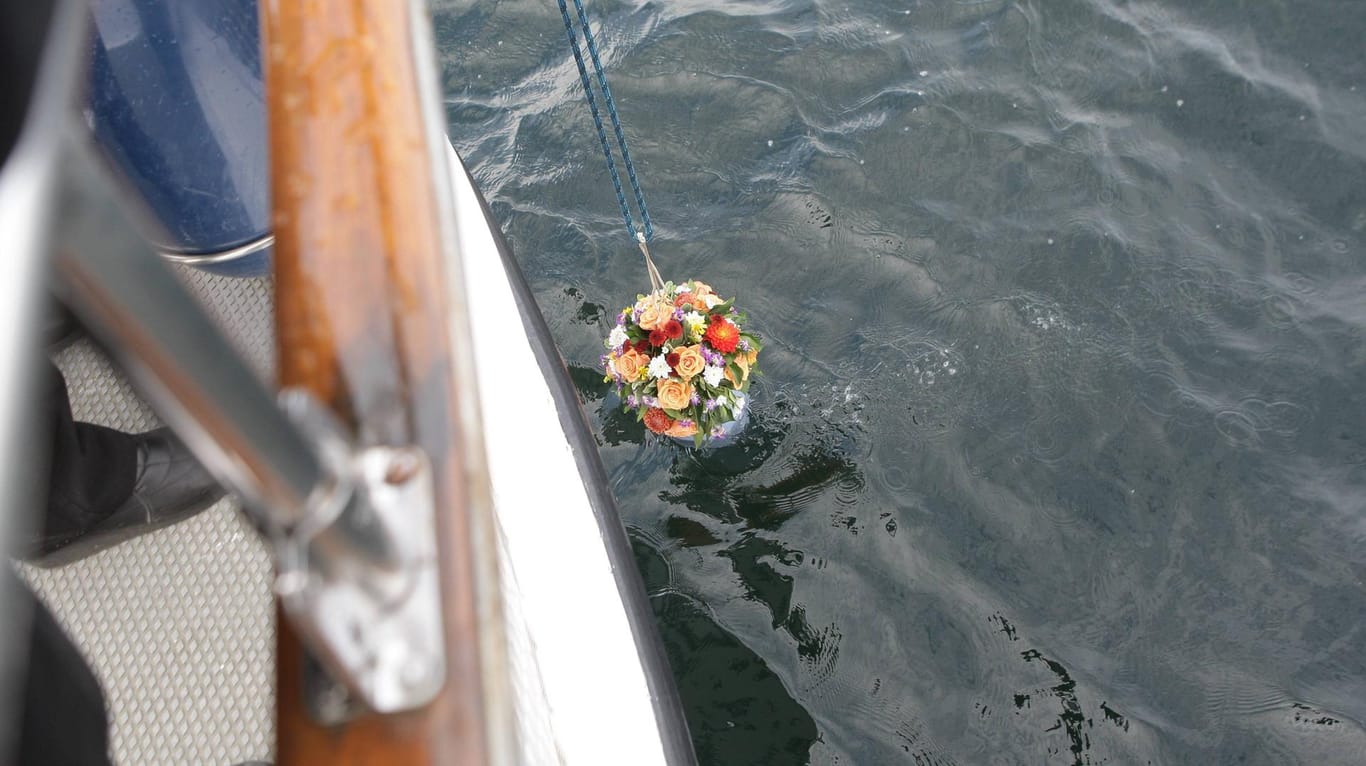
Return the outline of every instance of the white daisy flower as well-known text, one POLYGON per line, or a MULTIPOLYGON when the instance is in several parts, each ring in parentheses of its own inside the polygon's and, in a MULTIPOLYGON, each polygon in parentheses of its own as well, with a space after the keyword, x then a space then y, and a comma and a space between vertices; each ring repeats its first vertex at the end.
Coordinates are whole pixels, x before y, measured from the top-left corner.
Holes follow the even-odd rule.
POLYGON ((610 333, 607 342, 607 347, 613 349, 619 348, 628 338, 626 331, 620 326, 615 326, 610 333))
POLYGON ((648 366, 648 372, 652 377, 660 379, 668 378, 673 371, 663 353, 651 359, 648 366))
POLYGON ((724 376, 724 371, 722 367, 713 365, 709 365, 704 368, 703 375, 705 381, 709 386, 718 387, 724 376))

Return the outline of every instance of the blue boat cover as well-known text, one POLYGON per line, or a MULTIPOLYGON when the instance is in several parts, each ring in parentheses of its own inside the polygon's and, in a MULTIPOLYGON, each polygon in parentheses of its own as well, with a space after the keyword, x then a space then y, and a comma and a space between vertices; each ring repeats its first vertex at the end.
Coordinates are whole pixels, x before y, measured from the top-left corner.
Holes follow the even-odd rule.
MULTIPOLYGON (((214 254, 260 240, 270 233, 269 176, 265 109, 257 13, 254 0, 93 0, 88 117, 97 143, 116 170, 145 203, 161 231, 152 236, 164 250, 186 254, 214 254)), ((239 275, 261 274, 269 265, 269 252, 259 252, 247 258, 213 267, 217 271, 239 275)))

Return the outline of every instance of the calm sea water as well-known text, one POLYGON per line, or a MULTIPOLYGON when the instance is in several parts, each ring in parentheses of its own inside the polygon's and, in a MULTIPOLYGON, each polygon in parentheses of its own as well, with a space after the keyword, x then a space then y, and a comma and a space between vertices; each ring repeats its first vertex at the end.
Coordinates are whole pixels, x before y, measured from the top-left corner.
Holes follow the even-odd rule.
POLYGON ((554 2, 458 2, 436 6, 452 134, 506 230, 579 384, 654 601, 704 764, 1366 764, 1366 6, 1358 0, 1083 0, 840 2, 690 0, 588 3, 657 227, 656 257, 668 278, 700 278, 739 298, 767 343, 751 427, 734 447, 700 452, 657 442, 607 406, 596 361, 613 312, 649 284, 638 254, 625 237, 554 2))

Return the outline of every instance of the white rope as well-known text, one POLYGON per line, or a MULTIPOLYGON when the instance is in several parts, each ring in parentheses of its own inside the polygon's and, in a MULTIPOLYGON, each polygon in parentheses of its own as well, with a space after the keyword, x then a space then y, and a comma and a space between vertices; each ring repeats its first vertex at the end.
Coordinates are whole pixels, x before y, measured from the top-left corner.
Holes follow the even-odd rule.
POLYGON ((663 289, 664 283, 652 259, 644 233, 637 231, 636 236, 638 244, 644 256, 651 283, 651 289, 653 293, 663 289))

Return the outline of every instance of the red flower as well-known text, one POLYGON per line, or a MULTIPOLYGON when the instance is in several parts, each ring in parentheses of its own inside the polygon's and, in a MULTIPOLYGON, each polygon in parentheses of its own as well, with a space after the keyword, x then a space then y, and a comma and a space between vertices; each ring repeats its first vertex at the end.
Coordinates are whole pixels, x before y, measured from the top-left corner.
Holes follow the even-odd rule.
POLYGON ((677 367, 680 357, 677 352, 672 352, 666 355, 666 362, 672 367, 677 367))
POLYGON ((662 330, 652 330, 649 334, 649 344, 656 347, 661 346, 668 340, 667 335, 662 330))
POLYGON ((738 329, 735 325, 721 317, 714 317, 705 334, 706 341, 715 349, 723 353, 732 353, 738 345, 740 338, 738 329))
POLYGON ((644 422, 647 428, 656 433, 663 433, 673 426, 675 422, 662 408, 651 408, 644 414, 644 422))
POLYGON ((633 347, 638 353, 647 354, 651 349, 651 345, 649 339, 640 339, 634 343, 633 347))
POLYGON ((680 339, 683 335, 683 328, 680 322, 676 320, 670 319, 666 323, 663 329, 669 339, 680 339))

